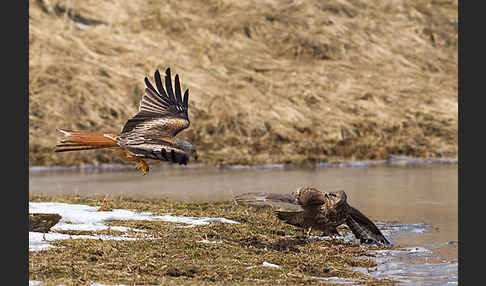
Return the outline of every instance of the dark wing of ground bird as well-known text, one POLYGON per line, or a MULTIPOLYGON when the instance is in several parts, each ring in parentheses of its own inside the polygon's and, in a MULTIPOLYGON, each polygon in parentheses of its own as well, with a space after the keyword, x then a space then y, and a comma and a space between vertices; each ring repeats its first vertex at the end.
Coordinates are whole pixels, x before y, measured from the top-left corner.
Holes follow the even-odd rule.
POLYGON ((365 243, 374 242, 386 244, 390 244, 388 240, 384 236, 374 223, 367 217, 354 207, 349 206, 348 217, 346 221, 346 225, 351 229, 356 238, 360 239, 360 241, 365 243))

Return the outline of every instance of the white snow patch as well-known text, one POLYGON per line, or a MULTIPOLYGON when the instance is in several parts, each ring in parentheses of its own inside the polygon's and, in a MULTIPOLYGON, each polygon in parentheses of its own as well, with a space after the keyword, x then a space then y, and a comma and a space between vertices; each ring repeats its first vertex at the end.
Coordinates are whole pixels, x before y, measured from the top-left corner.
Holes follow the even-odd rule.
POLYGON ((45 234, 45 241, 42 233, 34 232, 29 232, 29 251, 46 249, 53 246, 47 242, 55 240, 83 238, 89 239, 124 240, 136 240, 125 235, 119 236, 97 235, 70 235, 53 232, 52 231, 60 230, 96 231, 105 230, 114 230, 122 232, 130 231, 141 232, 147 231, 121 226, 108 226, 103 223, 115 220, 134 220, 157 221, 163 221, 186 224, 182 227, 192 227, 200 225, 206 225, 215 222, 238 224, 238 222, 223 218, 200 218, 168 215, 158 216, 153 215, 149 212, 135 212, 130 210, 118 209, 114 209, 111 211, 98 211, 99 207, 77 204, 73 204, 53 202, 29 202, 29 213, 58 213, 62 218, 56 225, 52 227, 50 232, 45 234))
POLYGON ((111 285, 96 283, 92 283, 94 284, 90 284, 90 286, 129 286, 125 284, 111 285))
POLYGON ((312 276, 312 278, 317 279, 323 281, 334 283, 343 284, 357 284, 358 282, 362 282, 363 280, 356 279, 350 278, 329 277, 320 277, 312 276))
MULTIPOLYGON (((263 262, 261 266, 275 268, 279 269, 282 268, 278 265, 266 262, 263 262)), ((246 269, 251 269, 256 267, 258 266, 250 266, 246 267, 246 269)))
POLYGON ((55 246, 49 244, 48 242, 57 240, 78 239, 89 239, 110 240, 136 240, 137 238, 122 236, 97 235, 73 235, 51 232, 45 234, 38 232, 29 232, 29 251, 44 250, 55 246))
MULTIPOLYGON (((93 283, 94 284, 90 284, 90 286, 129 286, 125 284, 109 285, 107 284, 93 283)), ((40 285, 41 285, 42 281, 29 280, 29 286, 40 285)), ((56 286, 62 286, 65 284, 60 284, 56 286)), ((147 286, 157 286, 155 285, 144 285, 147 286)))
POLYGON ((264 263, 262 265, 266 267, 278 268, 282 268, 278 265, 266 262, 262 262, 264 263))
POLYGON ((216 241, 212 241, 205 239, 197 241, 198 242, 204 243, 215 244, 220 244, 224 242, 222 240, 216 241))
POLYGON ((424 247, 420 246, 416 246, 414 247, 407 247, 403 248, 405 249, 410 253, 432 253, 432 251, 424 247))

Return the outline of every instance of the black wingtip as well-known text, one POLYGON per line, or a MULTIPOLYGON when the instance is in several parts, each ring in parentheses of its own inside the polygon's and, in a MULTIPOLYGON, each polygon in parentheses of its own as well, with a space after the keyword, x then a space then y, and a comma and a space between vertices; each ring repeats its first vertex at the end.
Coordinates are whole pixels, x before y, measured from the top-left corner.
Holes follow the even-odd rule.
POLYGON ((189 89, 186 89, 185 93, 184 94, 183 104, 186 108, 187 110, 188 106, 188 101, 189 93, 189 89))
POLYGON ((158 77, 159 80, 161 77, 160 78, 160 74, 159 70, 156 70, 154 73, 154 78, 156 82, 158 77))
POLYGON ((168 68, 166 69, 165 82, 165 86, 167 94, 171 101, 175 103, 176 102, 177 102, 173 91, 171 77, 170 68, 168 68))
POLYGON ((146 76, 144 79, 144 80, 146 87, 152 91, 156 94, 158 94, 158 93, 153 86, 150 81, 146 76))
POLYGON ((158 89, 160 94, 164 94, 165 93, 162 85, 162 82, 159 70, 156 70, 154 74, 154 78, 157 88, 158 89))
POLYGON ((175 89, 176 99, 178 104, 183 104, 183 102, 181 94, 181 89, 180 82, 178 74, 176 74, 175 77, 175 89))

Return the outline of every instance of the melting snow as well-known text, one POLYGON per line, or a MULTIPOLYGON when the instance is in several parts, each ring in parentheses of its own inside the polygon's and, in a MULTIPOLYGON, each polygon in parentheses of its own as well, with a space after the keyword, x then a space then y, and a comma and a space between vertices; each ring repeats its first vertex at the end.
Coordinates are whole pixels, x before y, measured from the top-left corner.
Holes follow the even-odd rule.
POLYGON ((238 224, 238 222, 223 218, 200 218, 168 215, 156 216, 148 212, 136 212, 129 210, 119 209, 115 209, 111 211, 98 211, 99 207, 76 204, 72 204, 52 202, 43 202, 39 203, 33 202, 29 202, 29 213, 58 213, 62 218, 56 225, 51 228, 51 232, 45 234, 45 241, 43 238, 44 234, 37 232, 29 232, 29 251, 40 250, 54 247, 47 242, 49 241, 81 238, 90 239, 123 240, 134 240, 138 238, 129 237, 125 235, 116 236, 102 235, 71 235, 52 232, 58 230, 72 230, 87 231, 114 230, 124 232, 129 231, 144 232, 146 231, 127 227, 117 226, 108 226, 103 223, 115 220, 135 220, 158 221, 164 221, 185 224, 183 227, 192 227, 200 225, 206 225, 212 222, 220 222, 225 223, 238 224))
POLYGON ((276 268, 282 268, 278 265, 266 262, 263 262, 262 266, 276 268))
MULTIPOLYGON (((89 285, 92 286, 129 286, 124 284, 111 285, 95 283, 89 285)), ((41 285, 42 281, 30 280, 29 281, 29 286, 37 285, 41 285)), ((154 285, 146 285, 149 286, 156 286, 154 285)), ((62 285, 57 285, 60 286, 62 285)))
MULTIPOLYGON (((282 268, 278 265, 266 262, 263 262, 261 266, 275 268, 279 269, 282 268)), ((256 267, 258 266, 248 266, 247 269, 251 269, 256 267)))
MULTIPOLYGON (((411 263, 414 257, 431 257, 433 251, 421 246, 399 248, 398 250, 369 250, 377 256, 373 259, 377 262, 377 267, 371 268, 353 267, 351 270, 359 271, 377 278, 386 278, 400 281, 402 285, 442 285, 446 284, 457 285, 457 280, 458 264, 449 262, 437 263, 411 263)), ((413 228, 408 229, 413 232, 413 228)))
POLYGON ((362 280, 350 278, 329 277, 317 277, 313 276, 312 278, 333 283, 344 284, 356 284, 359 282, 363 282, 362 280))
POLYGON ((224 242, 220 240, 218 241, 211 241, 206 239, 202 239, 204 240, 200 240, 196 242, 206 243, 213 244, 219 244, 224 242))

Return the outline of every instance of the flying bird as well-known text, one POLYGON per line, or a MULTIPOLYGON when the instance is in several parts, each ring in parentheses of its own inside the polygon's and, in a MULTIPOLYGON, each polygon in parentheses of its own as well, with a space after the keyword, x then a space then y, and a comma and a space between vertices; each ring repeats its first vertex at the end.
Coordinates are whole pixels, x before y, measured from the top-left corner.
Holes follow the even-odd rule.
POLYGON ((344 191, 330 192, 323 192, 311 187, 300 187, 296 191, 286 194, 280 194, 267 192, 259 193, 247 193, 236 197, 236 201, 242 201, 269 204, 278 218, 288 224, 302 228, 307 230, 307 235, 314 229, 322 231, 324 235, 340 235, 336 228, 342 224, 346 224, 351 230, 356 238, 360 239, 361 243, 375 243, 390 244, 389 242, 372 221, 358 210, 347 203, 347 196, 344 191))
POLYGON ((189 127, 190 123, 188 116, 188 102, 189 92, 187 88, 182 96, 179 77, 176 73, 173 90, 170 68, 165 70, 165 91, 159 71, 155 71, 154 77, 157 90, 151 83, 149 79, 145 77, 146 88, 139 105, 139 111, 125 123, 120 134, 110 133, 95 133, 58 129, 66 137, 56 145, 55 152, 60 152, 112 148, 120 150, 125 161, 137 162, 136 168, 142 171, 144 175, 149 171, 149 166, 144 159, 150 159, 166 161, 186 165, 191 156, 197 157, 196 148, 189 142, 175 137, 179 132, 189 127))

